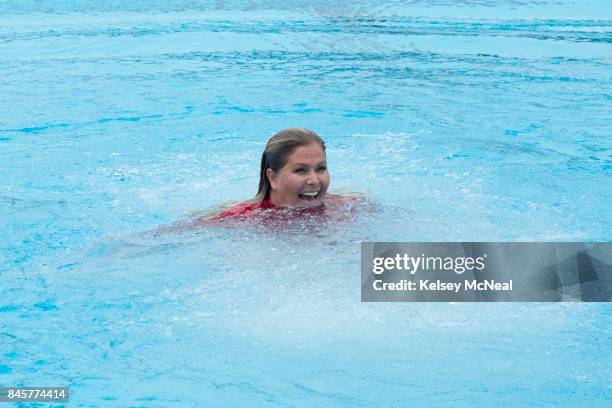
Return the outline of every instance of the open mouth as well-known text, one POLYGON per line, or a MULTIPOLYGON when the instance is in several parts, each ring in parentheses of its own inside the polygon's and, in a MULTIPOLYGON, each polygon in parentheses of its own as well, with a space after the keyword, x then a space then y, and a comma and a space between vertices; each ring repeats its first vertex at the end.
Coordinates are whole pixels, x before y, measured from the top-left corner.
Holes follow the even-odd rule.
POLYGON ((320 192, 304 192, 299 194, 299 198, 306 201, 312 201, 317 200, 320 196, 320 192))

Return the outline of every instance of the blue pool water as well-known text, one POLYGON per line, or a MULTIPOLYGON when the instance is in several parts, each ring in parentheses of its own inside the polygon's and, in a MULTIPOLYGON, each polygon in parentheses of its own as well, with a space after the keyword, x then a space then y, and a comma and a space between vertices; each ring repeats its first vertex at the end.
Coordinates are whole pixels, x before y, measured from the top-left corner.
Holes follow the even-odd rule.
POLYGON ((392 1, 0 1, 0 385, 71 386, 71 406, 485 406, 608 406, 612 395, 609 356, 612 348, 610 304, 360 304, 359 241, 611 241, 612 25, 608 0, 392 1), (333 191, 366 192, 383 211, 361 212, 351 221, 334 224, 291 225, 284 231, 263 231, 257 228, 217 228, 155 238, 146 232, 187 217, 190 212, 246 199, 255 195, 259 157, 269 135, 293 125, 312 128, 326 139, 333 191))

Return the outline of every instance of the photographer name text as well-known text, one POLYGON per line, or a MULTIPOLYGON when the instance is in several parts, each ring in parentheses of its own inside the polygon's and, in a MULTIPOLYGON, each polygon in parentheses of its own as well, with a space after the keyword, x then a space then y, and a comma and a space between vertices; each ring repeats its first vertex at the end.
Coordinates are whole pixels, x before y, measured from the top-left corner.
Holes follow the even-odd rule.
POLYGON ((420 279, 418 282, 404 279, 396 282, 385 282, 381 280, 373 280, 373 289, 377 291, 429 291, 452 292, 457 293, 462 290, 467 291, 471 290, 476 291, 513 291, 513 281, 511 280, 501 282, 493 280, 485 280, 481 281, 475 280, 466 280, 462 282, 447 282, 440 280, 420 279))

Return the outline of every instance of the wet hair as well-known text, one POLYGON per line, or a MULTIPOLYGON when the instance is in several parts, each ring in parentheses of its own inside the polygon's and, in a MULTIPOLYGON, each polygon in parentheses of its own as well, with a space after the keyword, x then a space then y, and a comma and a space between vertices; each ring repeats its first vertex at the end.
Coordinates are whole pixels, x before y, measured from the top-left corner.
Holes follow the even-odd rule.
POLYGON ((269 139, 262 155, 260 173, 260 177, 258 191, 254 201, 262 201, 269 198, 271 190, 271 186, 267 174, 267 169, 269 168, 276 172, 280 170, 287 162, 290 155, 299 147, 309 145, 313 143, 319 144, 325 153, 325 143, 317 134, 310 130, 302 128, 290 128, 279 131, 269 139))

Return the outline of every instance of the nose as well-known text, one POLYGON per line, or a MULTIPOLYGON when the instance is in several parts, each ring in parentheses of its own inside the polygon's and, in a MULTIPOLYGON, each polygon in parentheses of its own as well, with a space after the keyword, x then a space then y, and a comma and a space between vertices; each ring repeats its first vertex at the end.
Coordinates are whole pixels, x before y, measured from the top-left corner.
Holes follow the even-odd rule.
POLYGON ((318 180, 315 173, 314 172, 310 172, 306 181, 306 184, 311 186, 317 184, 318 180))

